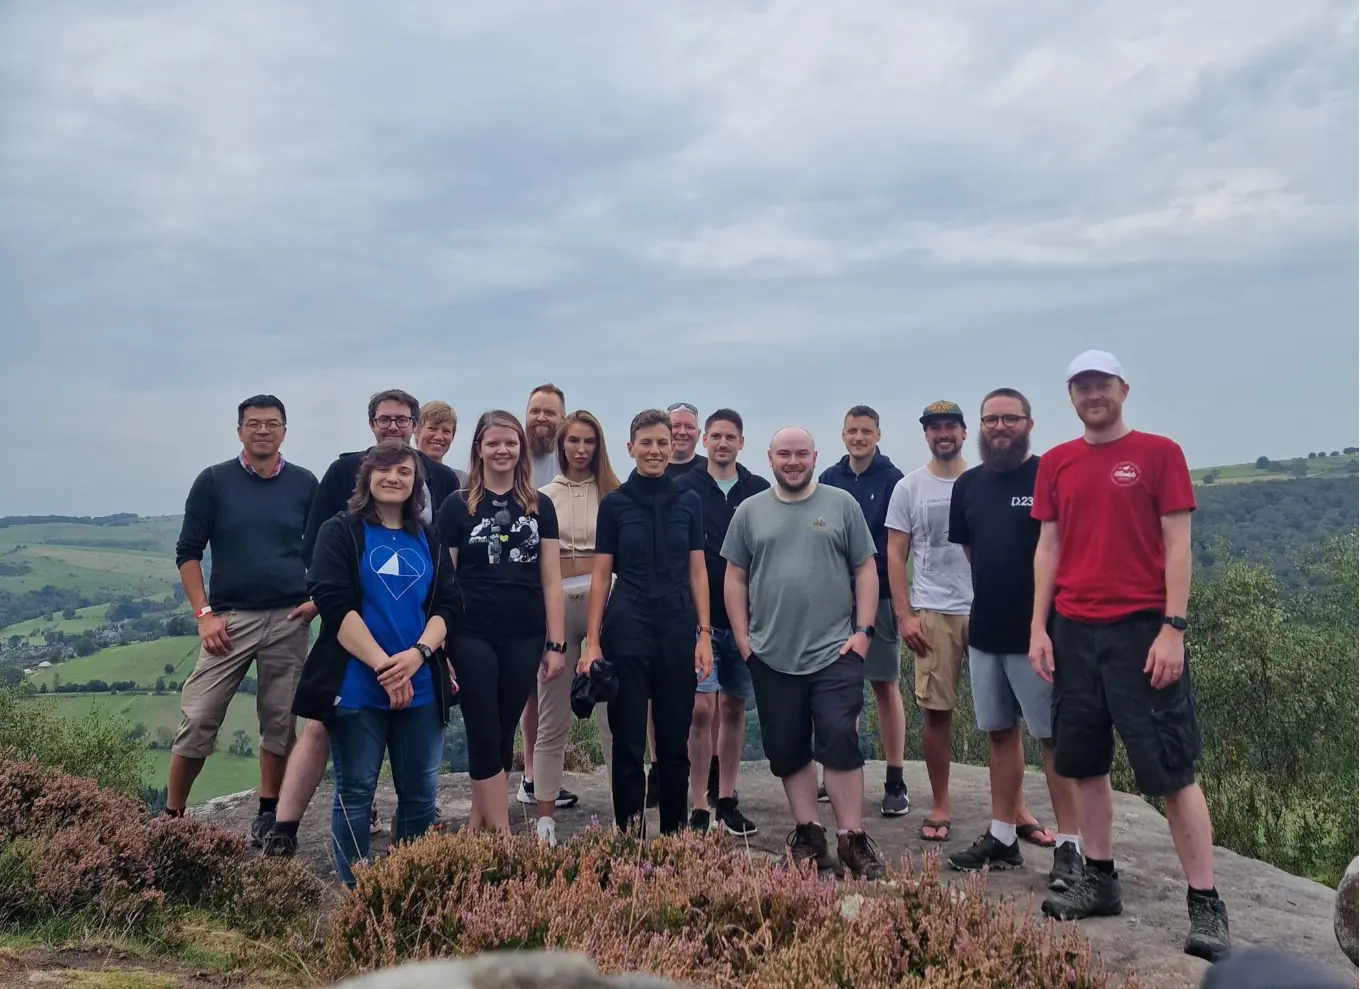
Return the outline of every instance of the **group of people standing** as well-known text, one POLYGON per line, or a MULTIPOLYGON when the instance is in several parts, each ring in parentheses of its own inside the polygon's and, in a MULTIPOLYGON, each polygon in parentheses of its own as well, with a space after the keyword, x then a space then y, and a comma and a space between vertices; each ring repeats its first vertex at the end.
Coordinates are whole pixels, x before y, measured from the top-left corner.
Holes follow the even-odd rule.
POLYGON ((735 794, 748 703, 756 703, 769 770, 782 782, 793 818, 790 857, 838 875, 880 879, 884 861, 863 825, 864 785, 859 729, 866 680, 875 694, 887 767, 880 813, 908 813, 900 645, 911 658, 932 804, 918 837, 942 843, 952 837, 948 791, 952 722, 966 662, 978 727, 988 734, 993 820, 974 843, 948 857, 958 870, 1021 866, 1020 841, 1054 849, 1045 913, 1066 920, 1122 910, 1111 845, 1113 730, 1119 731, 1142 791, 1163 798, 1188 882, 1189 952, 1215 959, 1228 950, 1227 912, 1213 884, 1211 823, 1193 773, 1200 742, 1183 642, 1190 573, 1189 514, 1196 507, 1183 455, 1174 441, 1127 428, 1121 414, 1128 386, 1112 355, 1091 350, 1068 367, 1067 390, 1086 434, 1039 457, 1030 452, 1031 403, 1015 389, 995 389, 980 404, 980 465, 966 466, 967 416, 955 402, 932 402, 919 417, 931 458, 907 474, 880 452, 881 422, 872 407, 855 405, 843 419, 844 457, 817 475, 816 441, 801 427, 779 429, 766 450, 773 485, 737 462, 745 442, 742 416, 728 408, 701 415, 689 402, 641 412, 629 424, 627 478, 614 474, 600 422, 549 383, 532 390, 523 420, 501 409, 478 418, 465 474, 443 464, 458 425, 453 409, 393 390, 374 395, 367 408, 375 446, 339 457, 320 480, 281 456, 287 414, 277 397, 255 395, 237 408, 241 454, 198 475, 188 499, 176 558, 203 642, 200 660, 183 686, 181 726, 173 748, 166 813, 179 815, 247 667, 257 663, 261 788, 251 839, 269 855, 288 855, 329 756, 336 776, 330 827, 337 870, 347 884, 378 828, 372 801, 385 754, 398 796, 394 840, 420 835, 440 820, 435 789, 450 708, 462 706, 473 798, 468 827, 509 830, 507 792, 516 726, 522 729, 525 765, 516 798, 534 807, 536 835, 555 844, 555 813, 578 799, 561 785, 575 677, 603 677, 616 685, 596 708, 617 827, 645 830, 645 808, 658 808, 661 832, 719 827, 740 836, 757 833, 735 794), (1039 741, 1057 825, 1052 834, 1024 806, 1021 721, 1039 741), (837 830, 834 858, 817 803, 830 802, 837 830), (320 614, 320 636, 308 651, 308 623, 320 614), (205 591, 201 560, 211 546, 211 574, 205 591))

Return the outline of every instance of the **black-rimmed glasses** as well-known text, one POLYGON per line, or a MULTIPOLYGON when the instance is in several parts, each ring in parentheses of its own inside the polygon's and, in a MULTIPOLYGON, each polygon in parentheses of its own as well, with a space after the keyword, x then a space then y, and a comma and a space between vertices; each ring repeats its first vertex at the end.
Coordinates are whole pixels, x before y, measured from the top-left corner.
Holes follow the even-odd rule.
POLYGON ((405 427, 413 425, 415 421, 414 417, 406 415, 392 416, 383 415, 375 417, 373 421, 376 425, 383 428, 387 428, 395 424, 400 427, 405 427))
POLYGON ((1029 417, 1020 415, 1010 414, 1005 415, 987 415, 981 416, 980 421, 983 425, 989 428, 996 428, 998 424, 1003 424, 1008 428, 1013 427, 1022 422, 1029 421, 1029 417))

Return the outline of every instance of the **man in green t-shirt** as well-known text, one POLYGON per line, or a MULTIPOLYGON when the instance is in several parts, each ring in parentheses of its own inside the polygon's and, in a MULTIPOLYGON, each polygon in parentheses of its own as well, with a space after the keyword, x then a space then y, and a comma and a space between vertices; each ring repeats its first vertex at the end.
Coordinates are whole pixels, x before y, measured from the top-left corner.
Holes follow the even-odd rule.
POLYGON ((724 586, 724 600, 736 646, 750 668, 765 751, 772 773, 781 779, 797 826, 788 842, 795 862, 815 861, 818 868, 875 880, 886 872, 874 845, 862 828, 863 764, 857 725, 863 702, 863 664, 874 629, 879 596, 874 541, 860 506, 848 492, 813 482, 817 451, 811 434, 796 426, 776 432, 768 453, 775 486, 742 502, 733 517, 721 551, 728 564, 724 586), (837 824, 839 866, 830 857, 825 831, 819 823, 816 760, 824 767, 825 783, 837 824))

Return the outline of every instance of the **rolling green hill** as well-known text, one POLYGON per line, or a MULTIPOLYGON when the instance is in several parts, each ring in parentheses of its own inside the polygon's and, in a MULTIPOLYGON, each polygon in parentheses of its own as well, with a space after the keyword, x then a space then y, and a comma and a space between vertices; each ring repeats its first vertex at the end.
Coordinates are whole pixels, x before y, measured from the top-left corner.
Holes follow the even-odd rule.
POLYGON ((199 650, 198 636, 178 636, 106 648, 87 656, 70 659, 34 674, 27 679, 36 689, 44 684, 51 690, 59 676, 63 683, 83 683, 93 679, 108 681, 132 681, 142 688, 151 689, 159 676, 181 683, 192 669, 199 650), (164 667, 171 664, 175 672, 166 675, 164 667))
POLYGON ((1309 458, 1305 456, 1273 461, 1283 469, 1261 469, 1254 462, 1192 469, 1191 474, 1195 485, 1206 484, 1206 476, 1213 475, 1215 480, 1207 483, 1230 484, 1259 481, 1271 481, 1296 479, 1292 467, 1296 460, 1302 460, 1306 479, 1343 477, 1356 474, 1360 461, 1360 456, 1349 454, 1309 458))

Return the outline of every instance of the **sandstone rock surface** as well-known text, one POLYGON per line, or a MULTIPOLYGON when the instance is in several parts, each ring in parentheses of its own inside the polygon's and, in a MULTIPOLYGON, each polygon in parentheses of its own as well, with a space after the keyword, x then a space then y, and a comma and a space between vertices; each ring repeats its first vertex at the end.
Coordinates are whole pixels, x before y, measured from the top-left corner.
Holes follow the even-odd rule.
POLYGON ((1354 965, 1360 960, 1356 957, 1360 952, 1360 933, 1357 929, 1360 924, 1360 856, 1352 860, 1338 885, 1334 915, 1334 930, 1338 943, 1354 965))
POLYGON ((337 984, 337 989, 691 989, 687 985, 642 974, 602 975, 585 956, 574 953, 551 951, 493 953, 466 959, 423 962, 377 972, 337 984))
MULTIPOLYGON (((1123 884, 1124 914, 1081 922, 1081 929, 1106 968, 1116 973, 1136 970, 1143 985, 1162 989, 1199 989, 1208 965, 1182 952, 1188 925, 1185 882, 1163 818, 1139 796, 1116 793, 1115 798, 1115 850, 1123 884)), ((1338 891, 1224 849, 1215 849, 1216 883, 1228 906, 1234 944, 1277 947, 1316 962, 1355 981, 1356 969, 1337 945, 1334 922, 1338 891)), ((930 809, 928 780, 923 764, 909 762, 904 768, 912 804, 908 816, 884 819, 878 811, 885 766, 869 762, 865 771, 864 825, 884 856, 898 862, 905 854, 917 868, 926 854, 944 855, 967 846, 990 822, 989 782, 986 768, 954 765, 950 775, 952 835, 947 843, 923 842, 916 832, 930 809)), ((782 789, 764 762, 743 763, 737 787, 743 811, 761 830, 748 841, 752 854, 782 855, 785 839, 792 827, 782 789)), ((580 803, 557 813, 559 841, 592 825, 612 821, 609 787, 602 769, 590 774, 568 774, 563 785, 579 794, 580 803)), ((989 893, 1027 901, 1037 919, 1052 858, 1051 850, 1023 844, 1025 868, 989 876, 989 893)), ((300 828, 298 856, 320 875, 333 881, 335 873, 327 852, 331 788, 321 786, 300 828)), ((441 776, 438 799, 448 826, 461 827, 470 810, 470 787, 466 774, 441 776)), ((250 795, 200 811, 230 827, 245 831, 256 808, 250 795)), ((1042 775, 1027 772, 1024 792, 1031 811, 1050 827, 1055 824, 1042 775)), ((513 800, 514 778, 506 791, 514 830, 532 833, 531 811, 513 800)), ((389 821, 396 805, 390 783, 382 783, 377 800, 383 821, 389 821)), ((391 836, 374 836, 372 853, 381 854, 391 836)), ((823 825, 835 826, 829 805, 821 804, 823 825)), ((963 879, 945 867, 942 877, 963 879)), ((654 811, 648 813, 653 827, 657 825, 654 811)))

